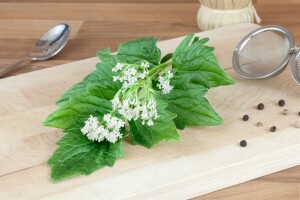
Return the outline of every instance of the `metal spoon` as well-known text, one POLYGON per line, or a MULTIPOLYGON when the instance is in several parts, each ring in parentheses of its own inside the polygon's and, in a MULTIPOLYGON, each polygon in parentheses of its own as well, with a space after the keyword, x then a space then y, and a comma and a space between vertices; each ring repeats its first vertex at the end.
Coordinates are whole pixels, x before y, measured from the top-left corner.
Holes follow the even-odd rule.
POLYGON ((69 25, 67 24, 59 24, 49 30, 43 35, 41 37, 32 47, 30 52, 28 56, 25 57, 18 60, 10 65, 3 68, 0 68, 0 77, 16 68, 20 65, 27 61, 37 61, 46 60, 56 55, 66 44, 68 40, 70 31, 71 30, 69 25))

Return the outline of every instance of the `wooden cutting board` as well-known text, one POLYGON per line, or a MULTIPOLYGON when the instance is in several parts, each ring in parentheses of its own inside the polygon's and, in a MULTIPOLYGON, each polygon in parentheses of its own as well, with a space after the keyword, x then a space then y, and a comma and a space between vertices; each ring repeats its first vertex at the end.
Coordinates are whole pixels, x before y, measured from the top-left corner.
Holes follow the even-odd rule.
MULTIPOLYGON (((237 82, 236 85, 216 88, 209 91, 207 96, 215 109, 224 118, 224 124, 216 127, 190 127, 180 132, 182 137, 181 142, 161 143, 150 150, 140 146, 133 146, 129 140, 124 141, 125 158, 118 160, 113 168, 107 167, 88 176, 78 176, 56 184, 50 183, 50 169, 45 163, 56 148, 55 143, 62 135, 61 130, 45 127, 40 122, 56 109, 55 102, 64 91, 94 70, 98 58, 93 58, 56 67, 0 80, 0 199, 141 199, 182 199, 191 198, 237 184, 281 170, 300 165, 300 129, 293 127, 293 123, 300 119, 298 114, 300 110, 300 87, 295 84, 287 70, 282 74, 275 78, 267 80, 253 81, 241 78, 234 72, 231 66, 231 59, 234 48, 241 38, 259 26, 251 24, 242 24, 197 34, 201 37, 211 37, 209 44, 216 47, 215 53, 220 63, 237 82), (285 116, 281 114, 282 108, 277 105, 278 99, 285 99, 287 104, 285 108, 289 109, 289 114, 285 116), (244 139, 248 140, 248 145, 245 149, 239 146, 239 142, 244 139), (265 103, 265 109, 260 111, 255 108, 259 102, 265 103), (269 126, 277 125, 278 130, 274 133, 269 132, 269 126), (240 118, 245 114, 249 114, 250 120, 245 122, 240 118), (255 124, 260 120, 264 125, 258 128, 255 124)), ((183 38, 178 38, 158 43, 164 54, 173 51, 183 38)))

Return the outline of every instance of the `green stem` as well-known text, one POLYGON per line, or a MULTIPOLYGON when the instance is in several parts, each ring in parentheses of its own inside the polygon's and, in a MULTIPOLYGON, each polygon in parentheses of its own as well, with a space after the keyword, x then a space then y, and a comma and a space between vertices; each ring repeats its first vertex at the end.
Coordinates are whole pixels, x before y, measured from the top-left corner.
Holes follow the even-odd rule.
POLYGON ((157 74, 163 69, 164 69, 169 66, 170 66, 172 62, 171 61, 169 62, 163 63, 159 65, 156 66, 149 71, 149 77, 151 77, 151 78, 157 74))

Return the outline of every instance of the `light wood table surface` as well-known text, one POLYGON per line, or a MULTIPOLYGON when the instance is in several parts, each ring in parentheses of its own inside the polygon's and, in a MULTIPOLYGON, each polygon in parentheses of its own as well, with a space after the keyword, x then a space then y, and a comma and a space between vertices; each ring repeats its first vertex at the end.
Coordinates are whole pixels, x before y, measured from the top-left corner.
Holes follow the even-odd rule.
MULTIPOLYGON (((34 62, 7 75, 12 76, 62 64, 95 56, 97 50, 110 47, 115 51, 119 43, 138 37, 149 36, 157 36, 162 40, 168 39, 185 35, 191 32, 199 32, 196 20, 196 15, 200 4, 195 0, 146 0, 142 1, 138 0, 0 0, 0 66, 4 66, 27 54, 31 46, 40 35, 50 27, 61 22, 69 23, 72 27, 71 39, 65 49, 53 59, 41 62, 34 62)), ((201 200, 215 200, 224 199, 233 200, 238 199, 255 200, 259 199, 282 200, 300 200, 300 166, 293 168, 212 193, 194 199, 201 200)), ((284 26, 292 31, 295 37, 296 43, 300 44, 300 0, 255 0, 254 4, 263 21, 262 25, 276 24, 284 26)))

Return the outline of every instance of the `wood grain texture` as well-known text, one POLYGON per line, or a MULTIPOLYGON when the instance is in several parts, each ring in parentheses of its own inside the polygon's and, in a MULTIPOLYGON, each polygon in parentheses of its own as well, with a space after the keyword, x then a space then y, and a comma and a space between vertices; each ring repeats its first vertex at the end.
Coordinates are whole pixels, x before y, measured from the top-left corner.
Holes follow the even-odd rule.
MULTIPOLYGON (((61 131, 42 126, 41 121, 57 107, 52 103, 69 87, 80 80, 94 69, 98 59, 93 58, 40 71, 4 79, 0 81, 0 97, 2 101, 0 108, 0 124, 6 124, 0 127, 0 163, 8 163, 0 168, 0 199, 96 199, 100 198, 111 199, 122 197, 128 199, 152 199, 153 197, 161 199, 184 199, 207 193, 277 171, 298 165, 300 160, 300 139, 299 130, 290 126, 289 122, 298 119, 297 112, 283 117, 280 113, 280 108, 276 104, 276 100, 280 97, 287 99, 290 104, 288 109, 295 110, 299 108, 297 101, 300 95, 294 82, 290 79, 288 71, 275 79, 254 82, 240 78, 231 67, 231 53, 240 39, 248 32, 258 27, 250 24, 245 24, 201 33, 200 37, 211 37, 209 44, 216 47, 215 55, 230 75, 237 80, 238 84, 225 88, 211 89, 207 97, 226 122, 222 125, 215 127, 190 127, 181 132, 182 142, 163 143, 150 150, 139 146, 132 146, 130 140, 125 140, 124 147, 126 159, 119 159, 113 168, 105 168, 86 177, 82 176, 71 179, 58 184, 51 184, 49 180, 49 168, 45 163, 55 148, 55 143, 61 136, 61 131), (259 129, 254 125, 256 121, 244 122, 240 118, 245 112, 259 120, 263 120, 265 126, 259 129), (255 105, 262 100, 273 109, 266 112, 257 112, 255 105), (267 128, 276 122, 279 128, 277 134, 270 134, 267 128), (238 144, 241 139, 247 139, 249 147, 241 149, 238 144), (111 193, 110 188, 112 184, 119 189, 118 193, 111 193), (30 185, 23 183, 30 182, 30 185)), ((163 55, 172 52, 183 38, 158 43, 163 55)), ((298 184, 296 181, 277 191, 276 196, 288 194, 293 197, 297 194, 295 189, 298 184)), ((280 187, 276 183, 263 185, 272 189, 280 187)), ((247 185, 240 189, 245 192, 239 197, 247 196, 247 185)))
MULTIPOLYGON (((61 54, 48 61, 34 62, 13 72, 6 76, 11 76, 42 69, 95 56, 95 51, 110 46, 114 51, 119 43, 136 37, 152 35, 158 36, 162 40, 180 36, 199 31, 196 22, 196 15, 199 4, 196 0, 181 1, 177 0, 149 0, 143 1, 131 0, 20 0, 1 0, 0 5, 0 66, 3 66, 26 54, 38 36, 55 23, 66 22, 71 24, 73 29, 71 40, 61 54)), ((300 166, 261 178, 257 180, 200 197, 197 199, 280 199, 294 200, 299 198, 300 166), (298 184, 298 197, 297 192, 293 184, 298 184), (280 197, 278 191, 283 191, 280 197)), ((298 0, 254 0, 255 5, 263 21, 263 25, 272 24, 277 24, 285 26, 293 32, 296 42, 300 44, 300 30, 299 26, 300 14, 300 4, 298 0)), ((40 136, 38 140, 42 142, 35 143, 30 151, 47 147, 48 142, 52 144, 56 139, 50 140, 45 136, 40 136)), ((30 143, 29 139, 25 139, 15 143, 16 146, 30 143)), ((7 115, 11 111, 7 107, 2 115, 7 115)), ((8 147, 2 146, 1 152, 9 151, 8 147)), ((16 96, 16 99, 22 97, 23 93, 16 96)), ((35 101, 26 103, 35 105, 35 101)), ((60 138, 60 133, 56 133, 56 137, 60 138)), ((46 158, 37 158, 38 161, 46 158)), ((30 93, 28 90, 23 92, 30 93)))

